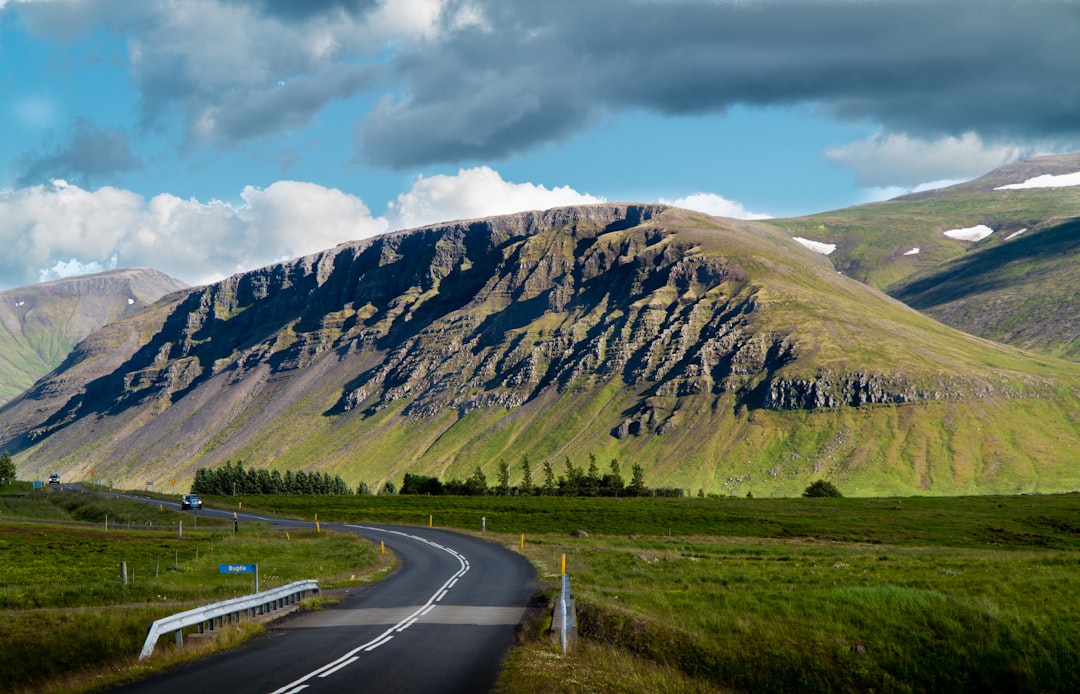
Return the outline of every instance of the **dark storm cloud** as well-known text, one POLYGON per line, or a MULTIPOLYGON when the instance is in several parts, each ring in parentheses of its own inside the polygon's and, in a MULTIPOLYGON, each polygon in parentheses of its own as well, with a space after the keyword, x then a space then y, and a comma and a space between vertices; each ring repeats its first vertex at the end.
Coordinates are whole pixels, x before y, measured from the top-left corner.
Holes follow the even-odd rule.
POLYGON ((340 65, 318 77, 304 76, 274 85, 262 91, 244 93, 233 103, 227 100, 222 103, 216 114, 215 137, 233 140, 238 140, 279 131, 286 128, 306 126, 316 112, 331 100, 350 96, 371 83, 374 70, 365 66, 340 65))
POLYGON ((439 39, 413 44, 392 63, 402 95, 385 101, 357 127, 366 160, 394 168, 501 156, 575 133, 601 114, 639 108, 670 114, 720 113, 734 104, 775 105, 816 102, 844 119, 868 119, 896 131, 926 137, 973 132, 987 138, 1073 137, 1080 133, 1080 4, 1071 0, 1013 2, 978 0, 883 0, 870 2, 783 0, 756 2, 629 2, 610 0, 533 2, 496 0, 482 5, 487 27, 444 33, 439 39))
POLYGON ((248 5, 265 14, 285 19, 297 19, 302 20, 329 12, 342 12, 353 15, 359 15, 370 10, 377 4, 376 0, 226 0, 229 4, 248 5))
POLYGON ((66 142, 53 151, 45 154, 28 154, 23 157, 19 164, 18 185, 23 186, 40 184, 56 178, 62 179, 81 185, 91 185, 110 174, 138 169, 142 165, 131 152, 127 134, 117 129, 99 127, 85 119, 78 119, 73 124, 66 142))
POLYGON ((139 90, 144 127, 158 129, 181 119, 190 143, 230 144, 305 125, 333 100, 355 100, 357 158, 380 166, 407 167, 497 159, 579 134, 606 115, 641 110, 674 115, 720 114, 733 105, 779 106, 812 103, 836 117, 880 126, 883 132, 925 139, 975 134, 980 142, 1075 141, 1080 135, 1080 0, 443 0, 308 0, 203 0, 180 3, 164 0, 59 0, 15 6, 29 25, 47 35, 72 35, 98 24, 128 38, 132 80, 139 90))

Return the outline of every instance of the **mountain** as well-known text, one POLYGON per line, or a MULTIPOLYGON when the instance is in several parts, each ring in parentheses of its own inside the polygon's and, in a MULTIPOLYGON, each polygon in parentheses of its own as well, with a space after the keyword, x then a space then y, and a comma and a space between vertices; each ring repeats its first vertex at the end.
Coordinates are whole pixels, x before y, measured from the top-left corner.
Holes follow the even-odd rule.
POLYGON ((773 221, 794 237, 836 246, 828 256, 837 270, 880 289, 958 329, 1048 355, 1080 360, 1078 310, 1080 291, 1080 255, 1075 240, 1080 208, 1080 187, 1004 189, 1040 176, 1060 176, 1080 172, 1080 153, 1035 158, 1011 164, 966 183, 877 203, 798 218, 773 221))
POLYGON ((248 465, 325 471, 374 486, 412 472, 465 479, 478 464, 492 475, 500 459, 516 466, 527 455, 537 476, 541 462, 600 460, 643 465, 647 484, 723 493, 794 494, 819 477, 829 477, 848 494, 1055 491, 1080 487, 1074 452, 1080 439, 1080 364, 1039 357, 958 332, 835 270, 828 258, 808 250, 771 223, 735 221, 659 205, 612 204, 559 209, 431 226, 355 242, 166 297, 142 311, 113 322, 81 342, 60 367, 0 410, 0 447, 17 454, 21 470, 61 473, 141 486, 145 480, 190 480, 197 468, 240 459, 248 465))
POLYGON ((181 282, 151 269, 125 269, 38 284, 0 292, 0 404, 10 400, 62 362, 76 343, 107 323, 120 317, 136 312, 166 294, 187 287, 181 282))
POLYGON ((987 243, 928 271, 911 276, 888 288, 889 294, 942 322, 979 336, 1057 357, 1080 362, 1080 217, 1065 222, 1046 225, 987 243))

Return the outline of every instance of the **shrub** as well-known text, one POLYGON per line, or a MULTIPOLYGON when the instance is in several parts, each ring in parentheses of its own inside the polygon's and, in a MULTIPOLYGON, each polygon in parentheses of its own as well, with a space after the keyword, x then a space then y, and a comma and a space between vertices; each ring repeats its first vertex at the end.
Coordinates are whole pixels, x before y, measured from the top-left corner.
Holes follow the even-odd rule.
POLYGON ((841 493, 837 487, 831 483, 825 480, 817 480, 808 486, 804 491, 802 496, 807 497, 842 497, 841 493))

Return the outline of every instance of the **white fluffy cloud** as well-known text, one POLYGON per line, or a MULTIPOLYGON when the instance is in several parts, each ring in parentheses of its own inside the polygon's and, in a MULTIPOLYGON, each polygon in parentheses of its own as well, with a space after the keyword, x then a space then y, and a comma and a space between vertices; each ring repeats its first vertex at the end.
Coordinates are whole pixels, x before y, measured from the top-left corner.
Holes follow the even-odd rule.
POLYGON ((530 183, 513 183, 503 180, 499 173, 487 166, 462 170, 455 175, 440 175, 418 178, 409 192, 399 195, 396 200, 389 203, 387 213, 391 226, 395 228, 408 228, 453 219, 465 219, 562 206, 606 202, 604 198, 580 193, 566 186, 551 189, 530 183))
POLYGON ((661 203, 706 213, 715 216, 726 217, 749 220, 758 219, 769 219, 772 215, 751 212, 738 202, 729 200, 721 196, 710 193, 696 193, 674 200, 660 199, 661 203))
POLYGON ((968 133, 960 137, 944 137, 933 140, 921 139, 902 134, 878 134, 867 139, 825 151, 826 157, 843 167, 853 170, 860 185, 897 194, 912 192, 917 188, 938 187, 942 184, 967 180, 1032 153, 1016 146, 986 143, 974 133, 968 133))
POLYGON ((388 229, 385 220, 373 217, 360 198, 312 184, 283 181, 264 189, 246 188, 241 195, 243 203, 235 207, 217 200, 206 203, 165 194, 146 200, 134 193, 113 188, 90 191, 55 180, 48 186, 36 186, 0 195, 0 284, 8 287, 121 266, 149 266, 193 284, 215 281, 233 273, 326 248, 341 242, 380 233, 388 229))
POLYGON ((603 198, 580 193, 568 187, 548 188, 530 183, 511 183, 488 167, 461 170, 457 174, 418 178, 410 190, 389 203, 386 216, 374 216, 359 197, 311 183, 280 181, 264 189, 246 187, 238 205, 217 201, 203 202, 162 194, 147 200, 132 192, 108 187, 92 191, 61 181, 0 194, 0 289, 118 267, 150 266, 191 284, 209 283, 238 272, 322 250, 346 241, 368 237, 396 228, 405 228, 454 219, 471 218, 568 205, 605 202, 603 198))

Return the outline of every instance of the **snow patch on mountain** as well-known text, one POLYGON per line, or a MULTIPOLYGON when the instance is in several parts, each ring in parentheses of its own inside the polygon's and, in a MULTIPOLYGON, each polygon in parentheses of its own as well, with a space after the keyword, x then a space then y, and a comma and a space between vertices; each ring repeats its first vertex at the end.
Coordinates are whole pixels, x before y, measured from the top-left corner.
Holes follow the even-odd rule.
POLYGON ((794 237, 794 240, 811 250, 826 255, 828 255, 835 251, 837 247, 836 244, 825 243, 811 240, 800 237, 794 237))
POLYGON ((977 242, 989 236, 993 233, 993 229, 985 225, 980 224, 973 227, 953 229, 942 232, 947 237, 962 241, 977 242))
POLYGON ((1047 174, 1028 179, 1022 183, 1003 185, 994 189, 996 190, 1013 190, 1043 188, 1054 188, 1063 187, 1080 186, 1080 172, 1057 175, 1047 174))

